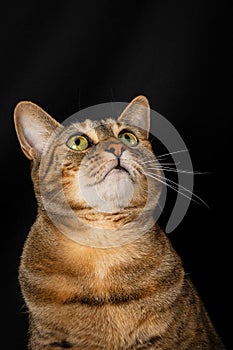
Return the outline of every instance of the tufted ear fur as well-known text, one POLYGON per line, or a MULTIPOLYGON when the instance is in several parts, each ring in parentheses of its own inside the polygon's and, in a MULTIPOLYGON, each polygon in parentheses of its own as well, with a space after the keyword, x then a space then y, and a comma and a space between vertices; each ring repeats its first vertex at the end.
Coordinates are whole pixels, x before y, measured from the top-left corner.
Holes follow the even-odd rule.
POLYGON ((14 118, 15 126, 18 138, 22 149, 27 158, 31 159, 40 159, 45 145, 53 131, 57 128, 60 124, 46 113, 42 108, 31 102, 27 101, 23 101, 18 103, 15 109, 14 114, 14 118))
POLYGON ((121 114, 119 118, 118 117, 118 122, 139 127, 146 133, 146 137, 148 137, 150 126, 150 108, 148 100, 145 96, 140 95, 133 99, 127 106, 121 114))

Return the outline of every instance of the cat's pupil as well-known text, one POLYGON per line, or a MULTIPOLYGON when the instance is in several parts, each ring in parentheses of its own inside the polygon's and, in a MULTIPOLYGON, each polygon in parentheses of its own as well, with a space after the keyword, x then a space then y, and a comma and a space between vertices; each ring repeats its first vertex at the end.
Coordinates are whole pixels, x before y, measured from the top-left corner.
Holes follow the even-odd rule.
POLYGON ((78 138, 76 140, 75 138, 75 143, 78 147, 80 144, 80 139, 78 138))
POLYGON ((131 140, 130 139, 129 135, 125 135, 125 137, 127 140, 131 140))

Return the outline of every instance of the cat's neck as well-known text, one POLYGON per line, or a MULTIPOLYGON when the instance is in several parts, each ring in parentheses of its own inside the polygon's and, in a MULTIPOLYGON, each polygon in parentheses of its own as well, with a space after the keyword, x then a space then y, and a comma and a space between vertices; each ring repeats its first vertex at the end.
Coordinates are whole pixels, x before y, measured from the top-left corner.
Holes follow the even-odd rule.
POLYGON ((120 221, 109 220, 110 214, 95 220, 93 222, 85 220, 75 215, 71 216, 56 216, 43 212, 39 212, 38 216, 42 216, 47 222, 50 222, 49 228, 52 229, 58 230, 63 234, 72 240, 82 245, 99 248, 118 247, 129 243, 136 240, 146 233, 150 231, 155 224, 152 211, 145 211, 134 217, 134 219, 130 221, 126 220, 120 221))

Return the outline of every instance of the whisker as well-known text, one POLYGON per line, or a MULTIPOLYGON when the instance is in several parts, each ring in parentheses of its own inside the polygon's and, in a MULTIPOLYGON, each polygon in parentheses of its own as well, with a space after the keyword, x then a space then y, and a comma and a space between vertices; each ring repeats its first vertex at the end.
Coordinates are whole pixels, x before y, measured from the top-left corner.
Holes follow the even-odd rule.
POLYGON ((155 162, 157 164, 158 163, 157 159, 149 159, 151 160, 143 161, 141 162, 144 164, 146 164, 151 162, 155 162))
MULTIPOLYGON (((148 175, 154 175, 150 177, 156 176, 158 181, 158 178, 161 179, 165 180, 165 185, 168 182, 170 186, 174 185, 178 187, 180 189, 176 191, 183 195, 185 194, 180 191, 182 190, 187 192, 191 194, 190 195, 195 197, 196 198, 201 202, 208 208, 210 208, 209 207, 205 201, 203 200, 198 196, 188 189, 181 185, 175 182, 160 175, 149 172, 148 175)), ((190 199, 192 198, 186 197, 190 199)))
POLYGON ((199 202, 192 198, 192 196, 187 195, 182 192, 181 192, 174 186, 173 186, 165 181, 162 180, 155 175, 149 173, 145 173, 143 174, 147 175, 152 178, 158 181, 163 184, 172 189, 178 193, 179 193, 183 196, 189 199, 198 204, 200 204, 199 202))
POLYGON ((201 198, 191 191, 183 186, 169 179, 167 179, 164 177, 160 175, 157 175, 160 177, 172 183, 173 184, 174 184, 180 188, 181 189, 188 192, 193 196, 197 198, 199 200, 208 208, 209 208, 209 207, 205 201, 201 199, 201 198))
POLYGON ((173 163, 165 163, 161 162, 161 160, 157 163, 160 165, 166 165, 164 166, 169 165, 174 165, 172 166, 177 165, 181 164, 181 162, 173 163))
POLYGON ((154 170, 152 169, 157 170, 162 170, 170 172, 184 173, 187 174, 208 174, 208 172, 191 171, 189 171, 181 169, 177 169, 166 167, 149 167, 146 169, 154 170))
POLYGON ((182 162, 172 163, 162 163, 159 161, 155 159, 156 160, 149 160, 141 163, 146 164, 155 162, 153 163, 160 165, 162 164, 165 165, 178 165, 182 162))
POLYGON ((190 150, 186 149, 182 149, 184 150, 180 150, 172 152, 171 152, 157 156, 158 159, 165 157, 163 156, 168 156, 174 154, 185 152, 188 152, 190 150))

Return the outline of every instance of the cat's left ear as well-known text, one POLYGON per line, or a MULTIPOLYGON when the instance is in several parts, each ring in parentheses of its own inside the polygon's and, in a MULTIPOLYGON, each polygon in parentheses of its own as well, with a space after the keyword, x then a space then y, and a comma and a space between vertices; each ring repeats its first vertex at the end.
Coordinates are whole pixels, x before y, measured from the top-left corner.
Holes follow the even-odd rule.
POLYGON ((150 106, 148 100, 145 96, 141 95, 132 100, 127 106, 124 110, 119 117, 117 121, 125 124, 135 126, 141 128, 141 131, 146 134, 144 135, 148 138, 149 134, 150 124, 150 106))
POLYGON ((46 113, 42 108, 31 102, 27 101, 22 101, 15 106, 14 117, 15 126, 17 134, 22 150, 26 156, 29 160, 36 159, 40 159, 46 143, 51 135, 54 131, 60 124, 46 113))

